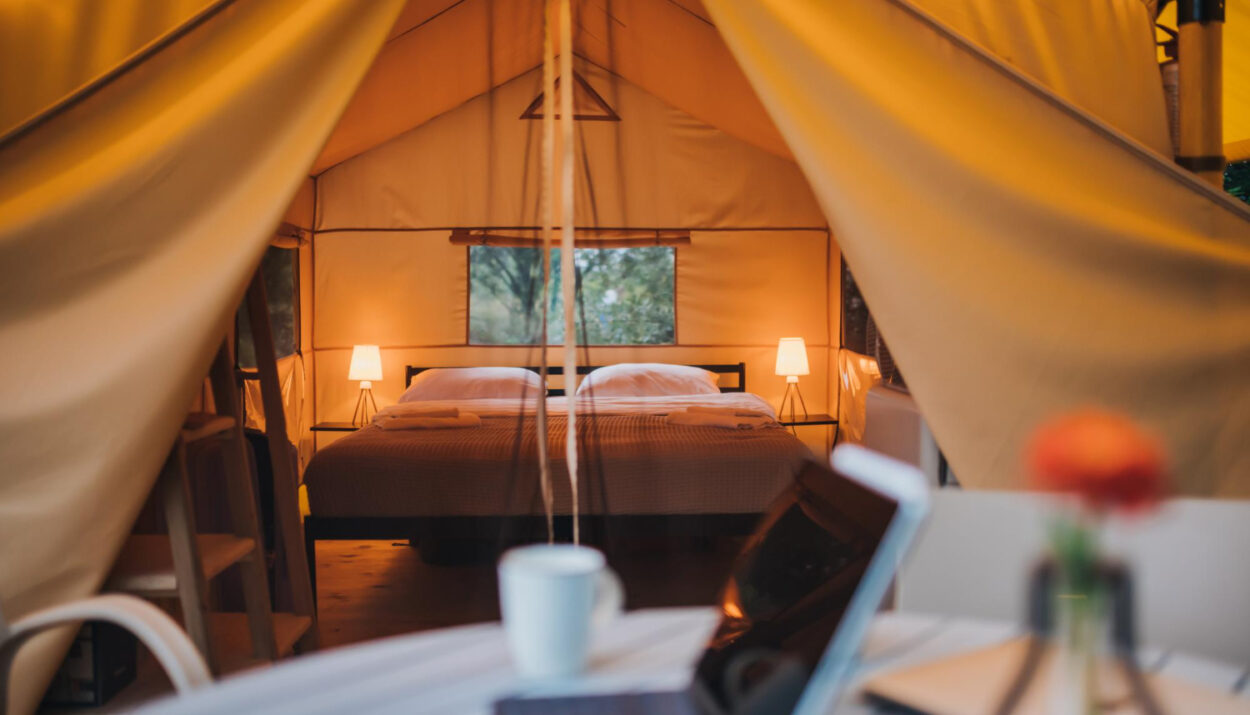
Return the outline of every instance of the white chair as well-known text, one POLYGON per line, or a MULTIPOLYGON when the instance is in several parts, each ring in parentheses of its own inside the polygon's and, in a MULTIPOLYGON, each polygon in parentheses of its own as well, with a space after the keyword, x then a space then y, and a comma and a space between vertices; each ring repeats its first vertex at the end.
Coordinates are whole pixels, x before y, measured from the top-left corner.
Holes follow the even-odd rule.
MULTIPOLYGON (((1141 643, 1191 652, 1241 664, 1250 664, 1250 524, 1250 502, 1180 498, 1166 505, 1157 515, 1134 521, 1116 520, 1106 534, 1105 547, 1109 553, 1130 563, 1135 583, 1137 619, 1141 643)), ((898 577, 897 600, 898 609, 979 618, 1021 620, 1029 569, 1045 548, 1050 506, 1046 498, 1025 493, 936 490, 930 520, 898 577)))
POLYGON ((938 486, 941 458, 937 445, 913 398, 906 392, 884 385, 876 385, 869 390, 865 399, 865 419, 863 443, 867 448, 915 466, 925 474, 931 485, 938 486))
POLYGON ((9 674, 18 648, 31 637, 52 627, 89 621, 108 621, 129 630, 146 646, 164 669, 179 694, 206 686, 212 682, 211 674, 193 643, 175 622, 163 612, 149 603, 128 595, 110 594, 83 599, 33 612, 7 625, 0 614, 0 715, 7 712, 9 674))

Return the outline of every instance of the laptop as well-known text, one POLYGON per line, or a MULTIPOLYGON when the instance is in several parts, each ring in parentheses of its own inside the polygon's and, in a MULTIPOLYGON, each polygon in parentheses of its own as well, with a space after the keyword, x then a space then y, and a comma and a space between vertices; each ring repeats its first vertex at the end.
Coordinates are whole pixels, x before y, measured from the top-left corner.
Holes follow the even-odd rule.
POLYGON ((830 460, 832 469, 814 461, 805 464, 792 485, 775 500, 737 558, 720 596, 721 619, 694 671, 691 683, 683 690, 506 698, 495 702, 496 715, 628 715, 638 713, 682 715, 759 715, 791 712, 800 715, 824 714, 832 707, 853 666, 856 653, 900 563, 928 509, 927 489, 921 472, 910 466, 850 444, 836 447, 830 460))

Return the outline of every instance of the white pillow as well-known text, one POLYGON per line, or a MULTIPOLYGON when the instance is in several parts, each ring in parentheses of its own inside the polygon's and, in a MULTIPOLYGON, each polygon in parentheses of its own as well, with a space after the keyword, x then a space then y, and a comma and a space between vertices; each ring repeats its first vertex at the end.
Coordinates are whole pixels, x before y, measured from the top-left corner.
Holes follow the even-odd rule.
POLYGON ((600 368, 590 373, 577 389, 579 395, 593 389, 594 396, 656 396, 710 394, 719 394, 716 374, 696 367, 655 363, 622 363, 600 368))
POLYGON ((511 398, 520 399, 523 395, 530 399, 538 399, 546 394, 539 375, 533 371, 515 367, 476 367, 472 368, 437 368, 424 370, 413 377, 409 387, 399 399, 400 403, 409 402, 492 398, 511 398))

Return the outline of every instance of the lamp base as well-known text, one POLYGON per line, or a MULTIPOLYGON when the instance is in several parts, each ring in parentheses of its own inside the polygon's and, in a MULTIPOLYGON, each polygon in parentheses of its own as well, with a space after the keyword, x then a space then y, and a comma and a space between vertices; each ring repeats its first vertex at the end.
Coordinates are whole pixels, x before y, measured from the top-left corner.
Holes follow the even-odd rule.
POLYGON ((804 400, 799 390, 797 377, 789 376, 787 379, 787 384, 786 391, 781 404, 777 412, 778 418, 782 420, 786 418, 785 414, 787 405, 789 406, 789 421, 792 422, 796 421, 796 402, 801 406, 803 418, 807 420, 808 414, 804 400))
POLYGON ((364 426, 368 424, 372 415, 377 413, 378 409, 371 390, 371 383, 368 381, 361 381, 361 388, 353 414, 352 421, 352 425, 364 426))

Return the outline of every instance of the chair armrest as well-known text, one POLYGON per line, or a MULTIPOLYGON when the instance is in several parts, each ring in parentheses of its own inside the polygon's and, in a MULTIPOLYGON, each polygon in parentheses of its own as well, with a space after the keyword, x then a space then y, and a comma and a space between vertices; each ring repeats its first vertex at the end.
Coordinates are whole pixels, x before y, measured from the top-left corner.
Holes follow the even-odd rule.
POLYGON ((177 692, 186 692, 211 684, 212 677, 203 659, 183 630, 165 613, 151 604, 132 596, 109 593, 36 611, 8 625, 7 629, 0 623, 0 715, 7 710, 9 674, 17 651, 26 640, 43 631, 56 626, 87 621, 107 621, 122 627, 134 634, 152 653, 164 669, 177 692))

